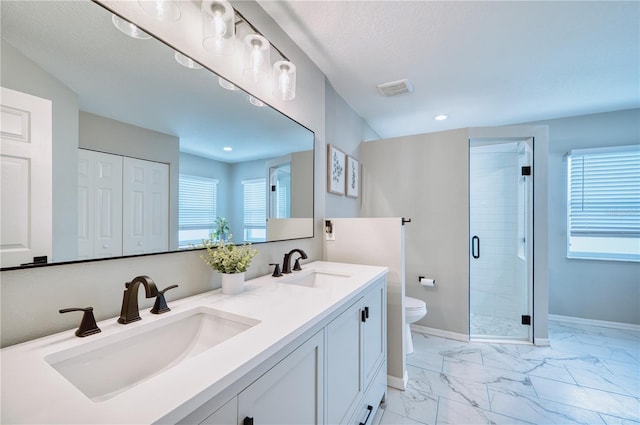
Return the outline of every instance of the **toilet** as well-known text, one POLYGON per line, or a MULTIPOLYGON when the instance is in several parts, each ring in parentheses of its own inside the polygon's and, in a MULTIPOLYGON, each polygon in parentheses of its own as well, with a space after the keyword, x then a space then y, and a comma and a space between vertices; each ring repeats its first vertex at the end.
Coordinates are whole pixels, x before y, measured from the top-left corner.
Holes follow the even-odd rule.
POLYGON ((405 296, 405 321, 404 350, 406 355, 413 353, 413 345, 410 325, 415 322, 423 318, 427 313, 426 303, 424 301, 411 297, 405 296))

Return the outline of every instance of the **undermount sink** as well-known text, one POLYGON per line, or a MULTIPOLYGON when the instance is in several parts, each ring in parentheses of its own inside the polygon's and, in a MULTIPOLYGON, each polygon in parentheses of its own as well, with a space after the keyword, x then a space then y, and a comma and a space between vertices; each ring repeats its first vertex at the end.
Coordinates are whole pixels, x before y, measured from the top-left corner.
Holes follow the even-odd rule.
POLYGON ((324 287, 328 287, 352 276, 348 274, 336 271, 315 270, 311 270, 303 270, 282 278, 278 282, 313 288, 324 287))
POLYGON ((200 307, 151 323, 147 327, 141 326, 104 339, 95 341, 47 356, 45 360, 63 376, 93 401, 97 402, 106 400, 162 372, 215 346, 260 323, 258 320, 206 307, 200 307))

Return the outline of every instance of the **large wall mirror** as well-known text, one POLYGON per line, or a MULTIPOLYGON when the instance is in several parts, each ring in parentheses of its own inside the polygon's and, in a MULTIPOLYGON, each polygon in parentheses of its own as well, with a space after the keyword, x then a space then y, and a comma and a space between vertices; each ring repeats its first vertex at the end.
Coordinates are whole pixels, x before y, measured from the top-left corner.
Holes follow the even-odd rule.
POLYGON ((21 266, 44 256, 53 263, 192 249, 217 228, 225 238, 231 233, 235 243, 260 242, 313 237, 313 165, 314 133, 240 90, 227 90, 220 85, 218 76, 206 68, 188 67, 190 60, 155 38, 134 39, 115 29, 112 12, 88 0, 68 1, 2 1, 1 6, 2 166, 2 268, 21 266), (41 133, 37 103, 43 99, 50 105, 49 165, 38 166, 37 149, 18 160, 14 151, 41 133), (47 169, 52 168, 48 178, 50 194, 40 195, 25 175, 47 169), (44 252, 29 244, 43 240, 44 252))

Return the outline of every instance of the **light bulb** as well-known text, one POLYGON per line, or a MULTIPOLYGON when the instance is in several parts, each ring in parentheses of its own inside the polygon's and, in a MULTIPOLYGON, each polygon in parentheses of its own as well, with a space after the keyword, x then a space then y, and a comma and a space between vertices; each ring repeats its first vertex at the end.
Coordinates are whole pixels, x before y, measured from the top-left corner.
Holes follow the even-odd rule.
POLYGON ((227 28, 227 27, 224 21, 220 12, 216 11, 212 20, 212 31, 216 38, 222 38, 226 32, 227 28))
POLYGON ((285 98, 290 87, 291 80, 288 74, 289 69, 290 68, 285 65, 284 64, 281 68, 281 72, 279 76, 278 85, 280 89, 282 97, 283 98, 285 98))
POLYGON ((257 79, 260 72, 261 67, 264 60, 262 53, 260 50, 260 43, 254 40, 253 45, 253 49, 251 55, 252 72, 253 72, 254 79, 257 79))

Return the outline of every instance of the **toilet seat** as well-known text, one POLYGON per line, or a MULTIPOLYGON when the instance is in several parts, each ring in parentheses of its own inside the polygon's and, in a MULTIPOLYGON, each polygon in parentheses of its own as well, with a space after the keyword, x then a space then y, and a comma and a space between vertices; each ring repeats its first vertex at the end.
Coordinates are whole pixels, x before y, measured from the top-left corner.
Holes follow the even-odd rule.
POLYGON ((410 312, 419 312, 424 311, 426 315, 426 304, 424 301, 411 297, 405 296, 405 311, 410 312))

